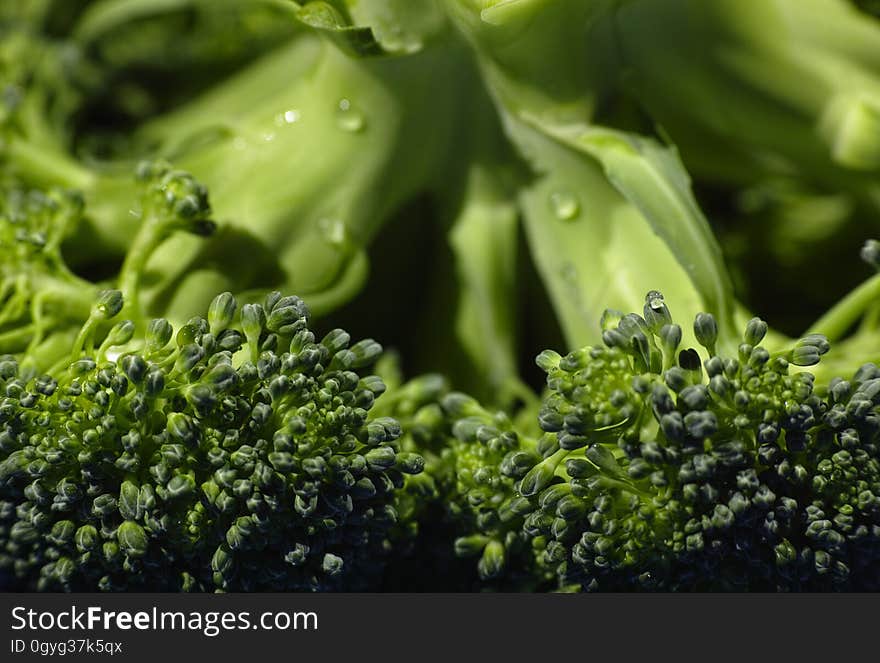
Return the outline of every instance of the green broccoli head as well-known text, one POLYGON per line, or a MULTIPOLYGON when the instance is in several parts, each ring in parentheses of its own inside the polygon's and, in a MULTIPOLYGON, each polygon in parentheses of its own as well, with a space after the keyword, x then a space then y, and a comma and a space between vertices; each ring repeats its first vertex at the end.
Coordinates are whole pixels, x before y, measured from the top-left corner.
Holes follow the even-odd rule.
POLYGON ((880 586, 876 557, 880 535, 880 467, 877 444, 880 431, 880 369, 869 363, 850 380, 815 387, 812 373, 792 371, 792 366, 813 366, 829 348, 823 336, 812 335, 795 342, 790 348, 771 354, 760 345, 768 326, 756 317, 748 323, 736 356, 720 356, 715 350, 717 327, 711 315, 697 315, 693 332, 708 354, 702 358, 694 349, 677 350, 681 334, 675 327, 659 292, 649 293, 643 316, 629 314, 604 331, 605 347, 586 348, 563 357, 547 351, 537 361, 547 373, 550 392, 539 415, 542 428, 557 437, 559 450, 548 453, 522 478, 517 490, 532 504, 526 527, 547 538, 545 561, 554 564, 562 585, 589 590, 798 590, 863 589, 880 586))
POLYGON ((540 458, 540 452, 549 440, 536 440, 520 432, 504 412, 490 412, 465 394, 453 393, 443 398, 442 405, 451 427, 445 448, 440 458, 440 475, 445 477, 447 512, 458 529, 459 535, 454 542, 455 554, 464 557, 476 557, 479 577, 485 581, 501 580, 520 585, 527 582, 539 587, 549 577, 541 562, 543 539, 533 540, 523 529, 522 499, 515 490, 525 468, 540 458))
MULTIPOLYGON (((175 332, 167 321, 158 318, 138 332, 128 320, 117 323, 100 343, 90 337, 73 361, 50 374, 25 375, 13 355, 0 360, 2 391, 0 457, 0 565, 18 588, 53 590, 331 590, 364 588, 380 573, 397 520, 397 497, 406 475, 421 472, 421 457, 398 449, 399 425, 394 419, 369 416, 375 399, 386 390, 380 378, 363 373, 382 350, 373 340, 351 343, 348 334, 337 329, 318 340, 308 327, 309 313, 300 298, 271 293, 262 304, 246 304, 239 310, 229 293, 216 297, 206 318, 194 318, 175 332)), ((119 291, 108 291, 93 309, 93 317, 111 318, 124 308, 119 291)))
POLYGON ((659 292, 651 291, 641 315, 609 311, 602 317, 602 346, 588 347, 563 356, 548 350, 536 360, 547 375, 547 390, 536 418, 544 436, 522 435, 505 416, 492 416, 471 399, 454 393, 441 400, 450 434, 439 462, 428 462, 428 472, 446 479, 445 499, 460 528, 455 550, 462 555, 480 555, 479 572, 485 578, 524 569, 540 584, 554 574, 561 590, 863 590, 879 586, 880 502, 880 370, 873 363, 862 366, 850 381, 819 382, 811 371, 830 348, 826 338, 814 333, 771 353, 762 346, 769 326, 757 317, 748 322, 734 355, 718 352, 718 325, 711 314, 696 315, 692 333, 704 349, 680 348, 683 335, 659 292))
MULTIPOLYGON (((523 530, 523 515, 517 512, 522 499, 516 492, 517 481, 539 456, 539 450, 551 441, 548 436, 539 440, 530 434, 533 428, 503 412, 487 409, 469 395, 451 390, 446 380, 437 374, 422 375, 403 384, 384 359, 378 372, 389 375, 389 393, 377 405, 377 410, 400 421, 403 431, 401 447, 424 458, 425 465, 423 473, 407 476, 401 502, 409 539, 415 541, 415 550, 408 555, 418 555, 419 566, 432 565, 443 569, 443 584, 433 584, 430 579, 419 581, 431 590, 490 588, 505 591, 521 591, 552 587, 553 570, 542 563, 542 540, 532 540, 523 530)), ((525 408, 523 418, 534 418, 531 409, 525 408)), ((405 568, 406 557, 398 562, 398 568, 405 568)))

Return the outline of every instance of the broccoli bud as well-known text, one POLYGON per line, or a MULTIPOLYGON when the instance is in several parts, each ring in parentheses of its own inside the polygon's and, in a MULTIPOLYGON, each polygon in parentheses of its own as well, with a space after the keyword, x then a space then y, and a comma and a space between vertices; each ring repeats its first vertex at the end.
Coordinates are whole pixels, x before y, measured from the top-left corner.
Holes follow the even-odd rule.
POLYGON ((737 358, 716 354, 717 331, 713 316, 699 313, 693 325, 697 339, 710 354, 703 365, 696 349, 682 350, 678 364, 657 372, 645 356, 655 342, 666 351, 678 340, 666 315, 656 317, 648 305, 644 312, 650 337, 634 316, 620 316, 617 328, 605 324, 606 347, 577 351, 578 361, 552 361, 553 353, 543 352, 538 363, 546 372, 548 390, 538 422, 560 444, 558 454, 545 459, 511 451, 506 464, 523 478, 511 505, 525 499, 532 510, 523 520, 523 532, 543 547, 542 563, 556 570, 560 586, 588 590, 819 590, 878 587, 872 552, 880 522, 875 498, 880 485, 875 414, 880 401, 880 371, 873 365, 862 366, 852 381, 832 380, 827 398, 817 391, 812 374, 791 372, 791 365, 815 365, 830 347, 826 337, 815 333, 796 341, 790 350, 773 355, 761 346, 768 325, 755 317, 747 324, 737 358), (637 346, 618 342, 617 336, 635 338, 646 336, 637 346))
MULTIPOLYGON (((5 396, 0 434, 0 549, 0 565, 12 574, 17 587, 70 590, 354 590, 372 586, 383 570, 391 537, 402 531, 398 513, 404 477, 417 477, 426 465, 421 455, 399 449, 400 424, 388 417, 369 416, 377 394, 374 377, 353 372, 353 364, 365 369, 382 349, 372 341, 351 346, 348 334, 337 330, 317 344, 308 329, 308 312, 297 297, 267 296, 268 317, 263 306, 245 305, 235 320, 236 300, 226 292, 213 300, 207 319, 193 318, 177 334, 178 344, 167 347, 174 330, 167 321, 155 320, 139 332, 127 320, 109 330, 103 343, 91 317, 80 337, 82 357, 47 376, 26 377, 12 358, 3 363, 0 386, 5 396), (216 336, 238 327, 245 332, 232 348, 216 342, 216 336), (118 343, 126 350, 115 359, 106 353, 118 343), (265 339, 275 334, 274 351, 266 348, 265 339), (339 356, 357 356, 357 362, 334 360, 339 356)), ((101 292, 93 310, 100 319, 112 318, 125 306, 119 291, 101 292)))

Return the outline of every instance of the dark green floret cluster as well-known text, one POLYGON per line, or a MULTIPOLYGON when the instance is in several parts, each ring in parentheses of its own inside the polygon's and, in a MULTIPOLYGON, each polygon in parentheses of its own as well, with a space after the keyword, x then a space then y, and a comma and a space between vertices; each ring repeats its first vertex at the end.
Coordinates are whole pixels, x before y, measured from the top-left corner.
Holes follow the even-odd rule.
MULTIPOLYGON (((796 367, 816 364, 829 347, 822 335, 805 336, 787 350, 770 354, 761 344, 768 325, 756 317, 748 323, 735 356, 716 352, 717 326, 711 314, 698 315, 693 330, 705 353, 679 348, 683 330, 674 323, 660 293, 650 292, 643 315, 605 313, 604 346, 590 347, 563 356, 547 350, 536 359, 547 375, 547 390, 538 419, 546 435, 537 446, 514 443, 501 460, 482 454, 472 476, 508 476, 511 496, 498 513, 502 522, 523 518, 522 532, 542 548, 541 563, 555 569, 561 588, 590 590, 733 591, 816 591, 880 588, 880 370, 874 363, 862 366, 849 381, 837 379, 817 390, 813 375, 796 367)), ((492 529, 477 521, 472 541, 491 537, 492 529)))
POLYGON ((391 415, 400 422, 403 432, 401 448, 420 454, 425 460, 424 472, 407 477, 401 502, 405 504, 412 537, 429 538, 434 530, 443 530, 444 540, 431 543, 443 549, 432 554, 438 561, 448 554, 467 560, 465 567, 473 570, 473 578, 462 578, 463 588, 471 588, 475 582, 489 588, 507 590, 545 589, 553 585, 553 570, 544 567, 540 553, 543 540, 532 540, 523 529, 523 516, 515 511, 522 499, 517 492, 517 478, 540 457, 540 451, 550 440, 531 434, 538 431, 531 411, 523 414, 532 423, 515 421, 503 411, 491 411, 466 394, 451 391, 445 379, 436 374, 421 376, 401 385, 393 376, 388 396, 377 404, 377 410, 391 415))
MULTIPOLYGON (((23 369, 12 355, 0 359, 0 567, 12 575, 14 588, 47 590, 286 591, 364 588, 381 569, 397 519, 396 494, 406 475, 422 471, 421 457, 398 450, 399 425, 393 419, 368 417, 374 400, 386 390, 380 378, 362 373, 382 351, 371 339, 354 343, 339 329, 318 340, 308 328, 308 312, 301 299, 273 293, 261 304, 245 304, 238 312, 235 299, 227 293, 215 298, 205 318, 193 318, 175 332, 165 319, 151 320, 131 351, 135 327, 129 320, 116 323, 99 346, 89 340, 63 369, 46 375, 23 369)), ((114 318, 124 307, 120 291, 104 292, 84 330, 95 322, 114 318)))

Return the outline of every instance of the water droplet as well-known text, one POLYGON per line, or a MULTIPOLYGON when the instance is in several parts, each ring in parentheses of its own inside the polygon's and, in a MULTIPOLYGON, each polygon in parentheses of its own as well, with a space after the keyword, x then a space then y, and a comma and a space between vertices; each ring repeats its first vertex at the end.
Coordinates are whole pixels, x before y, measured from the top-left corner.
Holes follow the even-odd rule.
POLYGON ((365 125, 365 119, 362 113, 358 109, 354 107, 349 99, 344 98, 339 101, 336 113, 336 118, 337 124, 342 130, 350 132, 357 132, 362 130, 365 125))
POLYGON ((578 201, 572 194, 565 192, 556 192, 550 195, 550 204, 556 217, 561 220, 568 221, 575 219, 578 215, 580 211, 580 206, 578 201))
POLYGON ((332 245, 340 245, 345 242, 347 233, 345 225, 343 221, 339 219, 322 218, 318 223, 318 228, 323 237, 332 245))
POLYGON ((275 125, 280 127, 286 124, 291 124, 295 123, 300 119, 301 115, 300 111, 296 109, 290 109, 278 114, 275 118, 275 125))
POLYGON ((655 310, 660 310, 665 307, 665 303, 663 295, 659 291, 653 290, 647 293, 646 298, 646 302, 648 303, 649 307, 655 310))
POLYGON ((274 140, 276 136, 274 132, 269 132, 262 135, 262 139, 267 142, 270 142, 274 140))
POLYGON ((576 266, 570 262, 566 262, 561 266, 560 275, 564 281, 570 285, 576 285, 578 281, 578 271, 576 266))

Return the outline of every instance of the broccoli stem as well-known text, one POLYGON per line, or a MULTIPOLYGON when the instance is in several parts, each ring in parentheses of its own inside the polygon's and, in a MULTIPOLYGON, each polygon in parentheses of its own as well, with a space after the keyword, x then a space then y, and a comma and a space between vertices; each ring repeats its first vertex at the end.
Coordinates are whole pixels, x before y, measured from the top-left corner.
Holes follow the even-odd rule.
POLYGON ((820 318, 808 328, 809 332, 823 334, 832 342, 840 340, 869 308, 880 300, 880 273, 864 282, 840 300, 820 318))
POLYGON ((139 311, 139 282, 151 255, 167 236, 160 223, 154 217, 147 217, 136 234, 120 270, 119 285, 120 289, 123 293, 127 311, 139 311))
POLYGON ((0 353, 8 353, 20 351, 24 346, 25 348, 36 331, 36 325, 29 325, 27 326, 10 330, 0 334, 0 353))
POLYGON ((36 144, 13 137, 6 145, 7 158, 15 164, 15 169, 25 175, 27 180, 45 185, 56 186, 83 191, 88 191, 93 186, 96 179, 95 174, 85 168, 61 151, 49 149, 36 144))
MULTIPOLYGON (((117 29, 121 25, 165 14, 194 8, 203 3, 198 0, 106 0, 102 2, 97 2, 88 7, 74 28, 73 33, 78 40, 85 43, 92 43, 117 29)), ((239 4, 262 5, 276 9, 294 17, 300 5, 292 0, 239 0, 239 4)))

